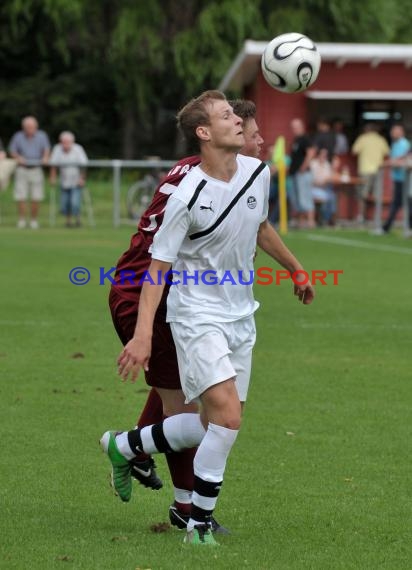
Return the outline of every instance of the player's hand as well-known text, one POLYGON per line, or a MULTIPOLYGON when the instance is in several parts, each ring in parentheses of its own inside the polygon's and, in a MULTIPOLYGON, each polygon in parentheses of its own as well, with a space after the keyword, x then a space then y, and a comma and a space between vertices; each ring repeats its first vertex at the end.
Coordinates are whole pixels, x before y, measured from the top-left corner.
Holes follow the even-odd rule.
POLYGON ((294 284, 294 295, 298 297, 299 301, 306 305, 311 304, 314 299, 315 295, 315 291, 313 285, 309 282, 304 285, 294 284))
POLYGON ((130 377, 131 382, 135 382, 139 374, 141 368, 148 372, 151 352, 151 339, 146 337, 135 336, 125 346, 118 359, 118 373, 122 378, 124 382, 130 377))

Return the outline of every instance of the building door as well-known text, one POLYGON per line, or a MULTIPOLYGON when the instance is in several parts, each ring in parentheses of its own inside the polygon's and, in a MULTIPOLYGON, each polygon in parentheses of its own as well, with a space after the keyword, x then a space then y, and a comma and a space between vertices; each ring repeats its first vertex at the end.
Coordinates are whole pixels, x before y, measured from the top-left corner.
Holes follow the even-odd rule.
POLYGON ((397 101, 371 100, 356 100, 354 107, 354 125, 355 129, 359 134, 361 131, 363 126, 367 123, 375 123, 382 134, 389 139, 389 132, 393 123, 398 122, 402 122, 402 114, 398 108, 397 101))

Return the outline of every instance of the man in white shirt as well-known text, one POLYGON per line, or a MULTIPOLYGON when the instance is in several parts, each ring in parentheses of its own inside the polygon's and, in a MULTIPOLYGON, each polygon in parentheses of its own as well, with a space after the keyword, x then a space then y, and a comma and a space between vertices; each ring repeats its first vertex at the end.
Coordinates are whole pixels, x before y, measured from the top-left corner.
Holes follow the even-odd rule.
MULTIPOLYGON (((291 273, 303 268, 283 243, 267 219, 270 176, 268 167, 258 159, 237 155, 244 142, 241 120, 234 112, 223 94, 217 91, 208 91, 187 104, 179 113, 178 120, 186 139, 200 149, 201 163, 187 174, 168 200, 163 223, 153 241, 150 278, 143 286, 135 334, 119 356, 119 373, 125 380, 130 375, 134 382, 141 367, 147 370, 149 366, 153 321, 165 284, 173 274, 174 283, 169 292, 167 319, 170 323, 177 352, 181 383, 187 402, 201 400, 202 414, 181 414, 170 417, 160 424, 126 432, 106 432, 100 442, 112 464, 112 475, 114 487, 123 501, 129 501, 131 494, 130 460, 140 451, 147 453, 165 453, 199 445, 194 461, 195 483, 192 498, 192 510, 184 542, 192 544, 216 544, 210 529, 210 521, 223 480, 225 465, 241 424, 241 403, 246 400, 250 375, 252 351, 255 340, 254 311, 259 307, 253 296, 251 279, 256 243, 291 273)), ((296 296, 305 304, 311 303, 315 295, 311 283, 294 286, 296 296)))
POLYGON ((63 131, 59 137, 59 144, 54 146, 50 159, 50 183, 55 185, 57 178, 57 169, 59 170, 60 184, 61 211, 66 217, 66 227, 72 227, 72 218, 74 218, 74 225, 80 227, 81 200, 82 192, 85 182, 85 171, 84 167, 87 163, 88 159, 83 147, 75 142, 75 138, 74 134, 68 131, 63 131))

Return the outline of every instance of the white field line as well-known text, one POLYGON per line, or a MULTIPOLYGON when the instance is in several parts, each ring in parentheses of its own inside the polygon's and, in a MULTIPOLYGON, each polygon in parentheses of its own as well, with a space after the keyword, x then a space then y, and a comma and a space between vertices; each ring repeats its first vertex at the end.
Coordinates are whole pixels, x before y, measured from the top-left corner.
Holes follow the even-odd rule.
POLYGON ((361 249, 367 249, 377 251, 381 251, 393 253, 399 253, 408 255, 412 255, 412 248, 401 247, 389 245, 381 244, 375 244, 358 240, 329 236, 313 235, 307 234, 306 236, 308 240, 316 241, 333 244, 346 246, 353 247, 361 249))
MULTIPOLYGON (((57 319, 55 321, 33 320, 10 320, 0 319, 0 326, 35 326, 46 327, 53 326, 51 327, 57 326, 61 326, 61 321, 57 319)), ((95 326, 102 326, 102 321, 88 321, 88 325, 95 326)))
POLYGON ((362 330, 369 329, 378 330, 412 330, 412 324, 395 324, 397 323, 389 324, 374 324, 352 323, 346 323, 320 322, 318 323, 302 323, 298 324, 299 327, 305 329, 337 329, 362 330))
POLYGON ((55 323, 48 321, 22 320, 0 320, 0 326, 47 326, 54 325, 55 323))

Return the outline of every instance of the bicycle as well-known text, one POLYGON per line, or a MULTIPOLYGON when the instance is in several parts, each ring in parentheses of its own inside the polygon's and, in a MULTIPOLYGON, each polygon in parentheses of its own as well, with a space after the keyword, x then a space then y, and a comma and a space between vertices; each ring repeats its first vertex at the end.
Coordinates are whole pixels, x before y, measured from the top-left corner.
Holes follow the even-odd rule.
POLYGON ((134 220, 138 220, 151 202, 153 195, 161 179, 161 172, 148 172, 142 179, 134 183, 128 190, 126 198, 126 205, 129 218, 134 220))

